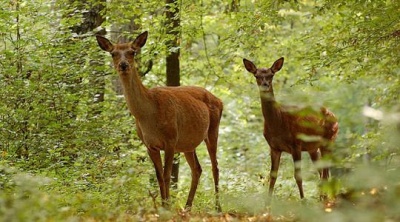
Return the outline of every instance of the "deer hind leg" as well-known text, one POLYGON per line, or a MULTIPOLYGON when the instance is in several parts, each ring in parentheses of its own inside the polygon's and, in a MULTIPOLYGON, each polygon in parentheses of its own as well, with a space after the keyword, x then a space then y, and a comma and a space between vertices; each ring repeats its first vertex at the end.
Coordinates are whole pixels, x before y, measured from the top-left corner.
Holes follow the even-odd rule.
POLYGON ((300 198, 303 199, 304 197, 303 189, 302 184, 301 167, 301 151, 294 151, 292 154, 293 159, 294 163, 294 177, 296 181, 299 190, 300 196, 300 198))
POLYGON ((309 151, 309 154, 311 159, 314 164, 318 169, 318 171, 320 178, 322 178, 323 172, 323 170, 317 166, 316 162, 317 164, 317 162, 320 158, 320 153, 318 149, 314 151, 309 151))
POLYGON ((167 199, 166 189, 166 185, 164 180, 163 171, 162 161, 161 158, 160 151, 156 150, 148 149, 148 153, 154 165, 155 170, 160 190, 161 197, 162 201, 162 206, 165 207, 167 206, 168 198, 167 199))
POLYGON ((218 133, 219 123, 218 125, 212 128, 210 126, 210 129, 208 133, 208 137, 205 141, 210 158, 212 167, 213 178, 214 182, 215 196, 216 200, 215 207, 218 212, 222 212, 219 199, 219 173, 217 157, 217 149, 218 137, 218 133))
MULTIPOLYGON (((322 174, 321 178, 323 182, 328 180, 330 176, 329 167, 324 167, 322 170, 322 174)), ((322 146, 320 150, 321 150, 321 155, 323 159, 330 155, 331 153, 331 152, 328 147, 329 146, 322 146)), ((320 195, 320 200, 323 201, 327 201, 328 199, 328 195, 326 193, 322 192, 320 195)))
POLYGON ((214 182, 215 196, 215 208, 218 212, 222 211, 219 199, 219 172, 217 156, 217 149, 219 133, 219 128, 220 122, 222 115, 223 106, 222 103, 219 103, 215 106, 210 108, 210 123, 209 128, 207 134, 207 138, 204 140, 206 144, 210 159, 212 167, 213 178, 214 182))
MULTIPOLYGON (((321 157, 319 150, 317 149, 316 151, 310 152, 309 153, 310 156, 315 166, 317 164, 315 164, 321 157)), ((320 179, 323 179, 324 173, 324 169, 326 168, 321 168, 317 166, 318 167, 318 171, 319 173, 320 179)), ((322 193, 320 193, 320 200, 322 200, 326 199, 326 195, 322 193)))
MULTIPOLYGON (((322 147, 321 150, 321 154, 322 158, 325 158, 330 156, 331 152, 328 147, 322 147)), ((329 167, 324 167, 322 173, 322 177, 320 177, 324 180, 328 180, 328 179, 330 176, 329 167)))
POLYGON ((271 163, 270 176, 269 191, 269 195, 272 196, 274 188, 275 183, 278 175, 279 165, 280 165, 281 151, 276 150, 271 148, 271 163))
POLYGON ((202 169, 197 157, 195 150, 194 152, 190 152, 184 153, 186 159, 191 169, 192 179, 191 183, 191 187, 189 193, 185 208, 188 210, 191 208, 194 198, 202 171, 202 169))

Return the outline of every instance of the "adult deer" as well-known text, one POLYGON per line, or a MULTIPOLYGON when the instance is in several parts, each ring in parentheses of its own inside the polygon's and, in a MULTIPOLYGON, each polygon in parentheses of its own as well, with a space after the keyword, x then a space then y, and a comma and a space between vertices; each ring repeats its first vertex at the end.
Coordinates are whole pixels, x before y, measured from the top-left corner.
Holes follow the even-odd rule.
MULTIPOLYGON (((274 62, 270 68, 258 68, 249 60, 243 59, 244 65, 247 71, 254 74, 259 88, 261 101, 262 111, 264 119, 264 130, 263 134, 270 147, 271 153, 271 163, 269 192, 270 196, 272 195, 278 172, 281 154, 282 152, 286 152, 292 155, 294 163, 294 175, 299 191, 301 199, 304 197, 301 174, 301 151, 307 151, 313 162, 320 160, 319 151, 323 157, 330 154, 329 145, 334 142, 338 132, 338 121, 333 113, 323 107, 318 111, 308 108, 302 108, 286 106, 279 104, 275 99, 272 83, 275 73, 279 71, 283 66, 284 58, 280 58, 274 62)), ((329 168, 319 169, 320 177, 325 180, 329 178, 329 168)))
POLYGON ((159 185, 163 207, 168 206, 170 195, 169 191, 174 152, 183 152, 191 170, 192 182, 186 205, 187 211, 191 208, 202 170, 195 149, 204 140, 211 160, 215 190, 217 210, 221 210, 218 195, 219 173, 217 159, 217 146, 219 126, 223 107, 221 100, 203 88, 191 86, 179 87, 159 87, 148 89, 142 84, 134 61, 136 53, 143 47, 147 40, 148 32, 142 32, 133 42, 118 44, 114 44, 104 37, 96 36, 99 47, 112 55, 113 62, 123 86, 124 96, 131 114, 135 117, 138 136, 142 140, 153 163, 159 185), (164 170, 160 153, 161 149, 165 152, 164 159, 164 170))

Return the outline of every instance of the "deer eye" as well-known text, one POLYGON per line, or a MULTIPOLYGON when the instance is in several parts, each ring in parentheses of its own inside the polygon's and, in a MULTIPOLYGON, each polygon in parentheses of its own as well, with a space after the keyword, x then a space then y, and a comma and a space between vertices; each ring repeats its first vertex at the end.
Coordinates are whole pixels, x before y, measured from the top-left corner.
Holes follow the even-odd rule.
POLYGON ((112 52, 110 53, 112 57, 118 56, 117 55, 117 53, 116 52, 112 52))

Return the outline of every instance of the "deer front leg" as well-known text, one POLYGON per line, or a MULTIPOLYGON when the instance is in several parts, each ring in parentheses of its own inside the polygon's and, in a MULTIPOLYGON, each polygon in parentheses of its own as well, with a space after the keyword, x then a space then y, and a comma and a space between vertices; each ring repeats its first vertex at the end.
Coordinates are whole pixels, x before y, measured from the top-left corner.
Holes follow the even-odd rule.
POLYGON ((164 162, 164 170, 163 175, 165 184, 166 200, 168 201, 170 198, 170 193, 169 193, 171 177, 173 161, 174 157, 174 150, 172 149, 165 149, 164 162))
POLYGON ((301 199, 305 198, 304 197, 303 189, 302 184, 301 167, 301 150, 297 151, 296 149, 295 151, 293 151, 292 155, 294 163, 294 177, 296 181, 300 194, 301 199))
POLYGON ((161 157, 160 152, 159 150, 151 149, 148 148, 148 153, 154 165, 155 170, 160 190, 161 197, 162 201, 162 206, 165 207, 166 205, 167 196, 166 193, 166 188, 164 179, 163 174, 163 169, 161 157))
POLYGON ((271 148, 271 165, 270 176, 269 191, 269 195, 272 197, 273 192, 275 183, 277 178, 279 168, 281 153, 282 152, 271 148))

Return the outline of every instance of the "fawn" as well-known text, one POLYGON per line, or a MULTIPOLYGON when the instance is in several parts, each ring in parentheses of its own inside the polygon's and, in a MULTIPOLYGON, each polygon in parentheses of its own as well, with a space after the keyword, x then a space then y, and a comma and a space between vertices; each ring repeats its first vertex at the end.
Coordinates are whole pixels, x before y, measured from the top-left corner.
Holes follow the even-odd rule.
MULTIPOLYGON (((285 106, 279 103, 275 100, 272 82, 274 75, 283 67, 284 58, 282 57, 275 61, 270 68, 257 68, 250 60, 242 59, 246 70, 253 74, 256 79, 260 94, 262 111, 264 119, 264 129, 263 134, 270 147, 271 153, 271 164, 269 190, 270 197, 272 195, 278 172, 280 161, 281 153, 284 152, 291 154, 294 162, 294 175, 300 194, 300 198, 304 198, 301 174, 301 152, 304 151, 308 152, 313 162, 317 162, 320 158, 319 151, 323 157, 331 153, 329 148, 337 136, 338 130, 338 121, 334 114, 327 109, 323 107, 316 111, 310 108, 301 108, 290 106, 285 106)), ((329 168, 326 167, 319 171, 320 177, 325 180, 329 178, 329 168)))

